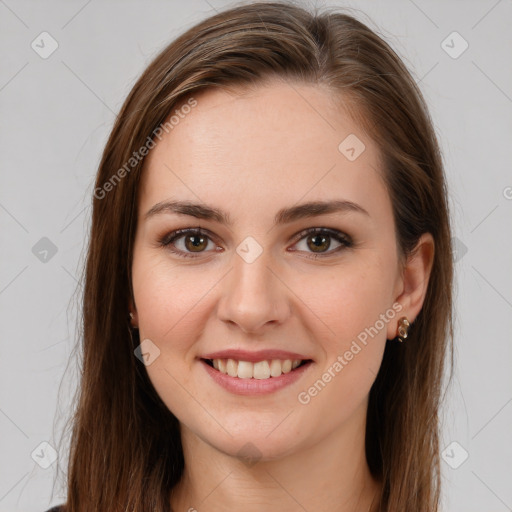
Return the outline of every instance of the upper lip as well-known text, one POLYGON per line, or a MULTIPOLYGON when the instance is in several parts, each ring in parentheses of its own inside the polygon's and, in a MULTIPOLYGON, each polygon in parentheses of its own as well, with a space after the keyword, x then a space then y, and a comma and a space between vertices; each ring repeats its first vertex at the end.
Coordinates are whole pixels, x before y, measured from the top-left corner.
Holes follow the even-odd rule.
POLYGON ((259 361, 276 359, 283 360, 309 360, 310 358, 302 354, 282 350, 274 349, 254 351, 249 351, 241 349, 228 349, 226 350, 218 351, 209 353, 202 356, 203 359, 231 359, 252 362, 257 362, 259 361))

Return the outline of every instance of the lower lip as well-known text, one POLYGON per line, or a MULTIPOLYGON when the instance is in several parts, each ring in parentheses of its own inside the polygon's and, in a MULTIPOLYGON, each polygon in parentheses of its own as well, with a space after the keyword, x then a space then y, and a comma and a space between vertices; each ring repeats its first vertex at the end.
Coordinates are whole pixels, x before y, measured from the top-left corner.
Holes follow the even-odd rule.
POLYGON ((278 377, 271 377, 267 379, 244 379, 236 377, 232 377, 217 370, 209 365, 203 360, 200 361, 213 380, 225 389, 235 394, 244 395, 258 395, 272 393, 277 391, 295 382, 308 370, 312 363, 311 361, 289 372, 278 377))

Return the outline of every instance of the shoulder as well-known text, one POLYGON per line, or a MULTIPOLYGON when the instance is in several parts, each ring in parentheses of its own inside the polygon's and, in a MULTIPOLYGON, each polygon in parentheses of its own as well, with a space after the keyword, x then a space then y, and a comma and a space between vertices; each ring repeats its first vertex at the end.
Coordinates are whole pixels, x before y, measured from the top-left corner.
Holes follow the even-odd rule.
POLYGON ((54 507, 46 511, 47 512, 63 512, 63 510, 62 506, 57 506, 55 507, 54 507))

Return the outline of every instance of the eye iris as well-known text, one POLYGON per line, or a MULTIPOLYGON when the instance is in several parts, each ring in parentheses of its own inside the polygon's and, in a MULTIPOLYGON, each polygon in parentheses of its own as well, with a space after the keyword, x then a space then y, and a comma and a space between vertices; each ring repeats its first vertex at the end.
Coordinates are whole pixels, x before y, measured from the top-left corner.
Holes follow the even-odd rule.
POLYGON ((206 248, 207 244, 207 239, 201 235, 192 234, 185 237, 185 243, 187 250, 191 250, 193 252, 200 252, 201 250, 206 248), (192 245, 188 244, 192 239, 196 241, 191 242, 192 245))
POLYGON ((316 249, 323 249, 327 250, 329 248, 330 244, 329 237, 327 236, 315 234, 308 237, 308 247, 314 251, 312 252, 322 252, 321 250, 319 251, 316 249), (310 240, 317 240, 316 242, 314 241, 310 245, 310 240), (325 245, 325 247, 321 246, 325 245))

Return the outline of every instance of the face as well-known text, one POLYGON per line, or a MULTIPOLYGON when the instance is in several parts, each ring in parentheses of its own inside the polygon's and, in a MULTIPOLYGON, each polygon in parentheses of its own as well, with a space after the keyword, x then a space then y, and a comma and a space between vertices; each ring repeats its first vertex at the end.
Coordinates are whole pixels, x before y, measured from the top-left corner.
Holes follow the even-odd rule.
POLYGON ((210 90, 194 95, 197 105, 184 114, 148 155, 139 192, 138 219, 132 272, 135 320, 149 355, 146 370, 159 396, 179 420, 184 429, 224 453, 235 455, 250 441, 262 457, 270 459, 308 448, 364 419, 368 394, 379 368, 387 338, 394 338, 401 305, 396 302, 402 287, 391 202, 382 178, 377 147, 349 116, 332 93, 317 86, 273 82, 250 91, 230 92, 210 90), (188 202, 178 209, 172 202, 188 202))

